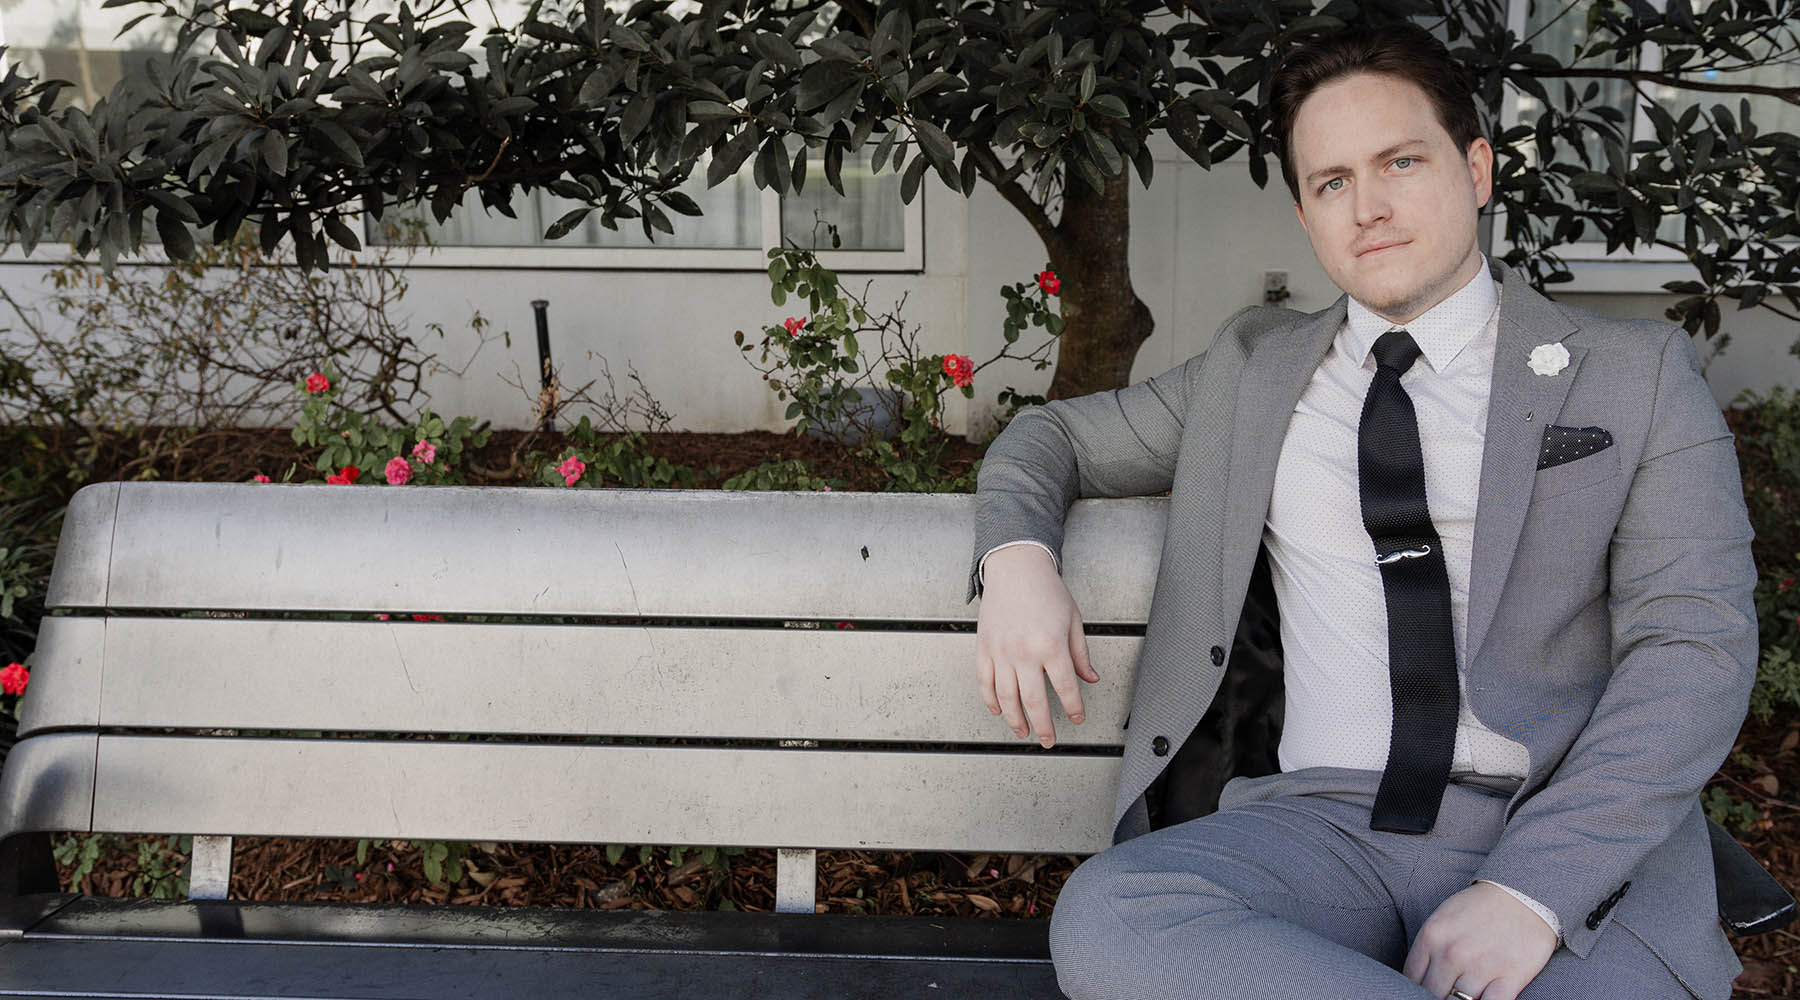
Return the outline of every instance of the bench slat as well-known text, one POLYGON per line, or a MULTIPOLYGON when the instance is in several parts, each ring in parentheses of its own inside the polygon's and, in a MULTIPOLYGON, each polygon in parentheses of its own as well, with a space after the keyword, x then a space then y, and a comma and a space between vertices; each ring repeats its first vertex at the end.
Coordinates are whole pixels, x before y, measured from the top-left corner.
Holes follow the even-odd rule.
POLYGON ((102 735, 96 772, 94 829, 115 832, 917 850, 1094 853, 1110 844, 1109 814, 1120 758, 1094 754, 893 752, 663 746, 517 744, 431 741, 260 739, 102 735))
MULTIPOLYGON (((46 619, 33 683, 41 689, 25 701, 21 732, 80 726, 549 734, 1025 744, 977 699, 973 633, 715 627, 679 628, 184 618, 64 618, 46 619)), ((1077 727, 1056 709, 1058 744, 1120 746, 1141 636, 1090 636, 1089 653, 1103 681, 1081 685, 1087 720, 1077 727)))
MULTIPOLYGON (((844 619, 974 620, 979 604, 965 603, 967 555, 973 546, 974 496, 835 492, 417 487, 197 483, 104 484, 82 504, 99 509, 109 489, 118 491, 116 526, 97 517, 77 519, 63 538, 73 559, 59 567, 47 600, 52 607, 95 606, 100 594, 110 607, 844 619), (110 537, 110 577, 89 551, 105 544, 110 537)), ((1070 586, 1088 623, 1142 624, 1147 616, 1166 518, 1167 498, 1078 501, 1069 512, 1063 553, 1070 586)))
POLYGON ((0 769, 0 839, 20 831, 86 831, 90 829, 98 735, 93 733, 53 733, 22 740, 9 750, 4 769, 0 769))

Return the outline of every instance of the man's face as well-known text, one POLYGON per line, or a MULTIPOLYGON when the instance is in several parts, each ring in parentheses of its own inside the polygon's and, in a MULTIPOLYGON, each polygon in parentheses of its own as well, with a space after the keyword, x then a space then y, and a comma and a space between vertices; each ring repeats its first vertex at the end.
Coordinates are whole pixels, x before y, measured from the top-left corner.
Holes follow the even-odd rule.
POLYGON ((1485 139, 1477 139, 1462 151, 1440 123, 1425 92, 1409 81, 1383 74, 1358 73, 1322 85, 1300 104, 1289 147, 1301 194, 1295 209, 1324 271, 1344 291, 1390 322, 1408 322, 1470 281, 1481 264, 1476 244, 1477 213, 1490 197, 1493 151, 1485 139))

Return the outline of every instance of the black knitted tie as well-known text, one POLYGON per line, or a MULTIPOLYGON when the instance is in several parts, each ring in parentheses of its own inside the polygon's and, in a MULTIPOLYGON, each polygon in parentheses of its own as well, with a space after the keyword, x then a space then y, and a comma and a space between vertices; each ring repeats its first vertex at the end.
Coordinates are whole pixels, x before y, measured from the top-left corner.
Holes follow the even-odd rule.
POLYGON ((1371 814, 1370 829, 1409 834, 1427 833, 1435 822, 1450 767, 1459 702, 1448 580, 1442 546, 1428 512, 1421 447, 1414 407, 1399 379, 1422 352, 1406 330, 1386 331, 1372 347, 1378 368, 1364 402, 1359 431, 1359 476, 1363 522, 1373 540, 1384 589, 1388 627, 1393 721, 1388 759, 1371 814))

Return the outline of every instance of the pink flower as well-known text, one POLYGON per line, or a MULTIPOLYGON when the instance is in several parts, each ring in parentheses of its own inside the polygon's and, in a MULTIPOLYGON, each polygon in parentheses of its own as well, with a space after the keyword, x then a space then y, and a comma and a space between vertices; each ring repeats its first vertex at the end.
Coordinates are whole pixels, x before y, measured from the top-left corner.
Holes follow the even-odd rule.
POLYGON ((378 620, 385 621, 390 620, 390 615, 386 613, 377 613, 373 616, 378 620))
POLYGON ((805 326, 807 319, 804 317, 797 319, 790 317, 784 321, 784 325, 790 334, 797 337, 800 330, 805 326))
POLYGON ((404 485, 412 478, 412 468, 405 458, 400 456, 396 456, 388 461, 384 470, 387 482, 391 485, 404 485))
POLYGON ((946 375, 950 377, 954 384, 959 387, 968 385, 972 382, 973 366, 972 361, 968 356, 951 354, 944 357, 943 362, 943 369, 946 375))
POLYGON ((423 463, 428 465, 434 462, 437 450, 436 446, 422 438, 412 449, 412 454, 423 463))
POLYGON ((557 473, 564 477, 565 484, 571 486, 581 479, 586 469, 586 464, 575 455, 571 455, 562 462, 557 468, 557 473))
POLYGON ((416 613, 411 616, 414 621, 425 622, 435 621, 440 622, 446 621, 443 615, 420 614, 416 613))
POLYGON ((253 478, 253 482, 266 484, 271 482, 270 477, 263 474, 256 474, 253 478))
POLYGON ((1052 295, 1058 294, 1060 287, 1060 279, 1053 270, 1046 270, 1038 273, 1037 280, 1040 288, 1045 292, 1052 295))
POLYGON ((20 663, 14 662, 9 664, 4 668, 0 668, 0 693, 15 695, 23 694, 26 689, 29 679, 29 670, 20 663))
POLYGON ((327 475, 326 480, 327 484, 353 484, 360 475, 362 470, 354 466, 345 466, 339 472, 327 475))
POLYGON ((311 394, 316 394, 328 390, 331 384, 328 378, 321 373, 316 372, 308 375, 305 381, 306 391, 311 394))

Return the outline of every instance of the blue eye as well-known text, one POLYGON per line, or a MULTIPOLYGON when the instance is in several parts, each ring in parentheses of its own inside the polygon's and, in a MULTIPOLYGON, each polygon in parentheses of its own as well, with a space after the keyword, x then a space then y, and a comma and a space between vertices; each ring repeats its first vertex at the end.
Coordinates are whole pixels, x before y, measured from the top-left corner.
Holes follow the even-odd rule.
POLYGON ((1414 162, 1414 158, 1410 157, 1400 157, 1393 161, 1393 165, 1401 169, 1405 169, 1409 165, 1414 162))
POLYGON ((1329 180, 1320 186, 1320 191, 1335 190, 1340 189, 1332 185, 1341 185, 1345 178, 1337 177, 1329 180))

